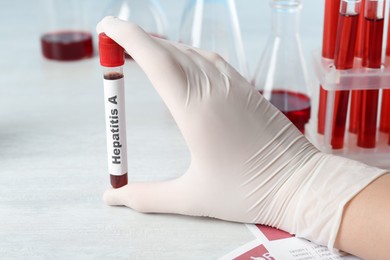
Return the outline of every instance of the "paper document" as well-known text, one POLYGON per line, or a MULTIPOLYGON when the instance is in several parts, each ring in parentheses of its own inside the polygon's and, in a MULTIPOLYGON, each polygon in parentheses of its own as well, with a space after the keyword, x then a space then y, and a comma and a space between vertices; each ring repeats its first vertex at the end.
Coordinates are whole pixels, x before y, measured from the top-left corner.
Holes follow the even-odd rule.
POLYGON ((326 247, 315 244, 304 239, 298 238, 286 232, 266 226, 260 225, 252 225, 246 224, 248 228, 255 237, 254 240, 234 250, 220 259, 225 260, 231 259, 240 260, 316 260, 361 260, 357 257, 348 255, 346 256, 340 256, 332 253, 326 247))

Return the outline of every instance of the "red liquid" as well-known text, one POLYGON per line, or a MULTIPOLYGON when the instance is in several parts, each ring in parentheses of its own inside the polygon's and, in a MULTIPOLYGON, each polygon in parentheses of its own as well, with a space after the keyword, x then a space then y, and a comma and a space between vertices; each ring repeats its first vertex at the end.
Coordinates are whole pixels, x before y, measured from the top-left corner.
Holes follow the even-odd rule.
MULTIPOLYGON (((380 131, 387 133, 389 133, 389 140, 388 144, 390 145, 390 90, 388 89, 384 89, 382 95, 381 117, 380 120, 380 131)), ((390 26, 388 26, 387 42, 386 49, 386 56, 389 57, 390 55, 390 26)))
POLYGON ((359 15, 346 15, 340 14, 338 32, 336 40, 335 51, 335 55, 334 62, 336 69, 343 70, 350 69, 353 67, 354 57, 354 48, 356 41, 358 21, 359 15))
POLYGON ((270 102, 284 114, 303 134, 304 132, 304 128, 305 124, 309 121, 310 117, 310 113, 311 107, 310 102, 310 98, 304 94, 282 90, 273 90, 271 96, 270 102))
POLYGON ((325 132, 325 124, 326 114, 327 96, 327 91, 320 85, 319 99, 318 118, 318 127, 317 131, 318 133, 323 135, 325 132))
MULTIPOLYGON (((336 69, 343 70, 350 69, 353 67, 354 55, 354 49, 355 45, 358 21, 358 15, 349 16, 349 15, 340 14, 339 21, 338 31, 335 50, 335 58, 334 60, 336 69)), ((335 91, 334 107, 333 112, 332 134, 331 139, 331 144, 333 149, 339 149, 343 148, 346 122, 347 116, 349 95, 349 91, 335 91)))
POLYGON ((362 58, 363 58, 364 37, 364 16, 365 0, 362 0, 361 2, 360 13, 358 20, 358 25, 356 41, 355 48, 355 57, 362 58))
POLYGON ((359 130, 358 135, 358 143, 357 143, 359 147, 368 148, 373 148, 376 146, 377 114, 378 90, 362 90, 361 93, 361 99, 362 103, 361 116, 362 121, 361 121, 359 130))
POLYGON ((109 80, 117 80, 123 78, 123 74, 118 72, 113 72, 109 73, 103 75, 104 79, 109 80))
POLYGON ((380 131, 386 133, 390 133, 390 90, 388 89, 384 89, 382 95, 381 115, 380 118, 380 131))
MULTIPOLYGON (((376 139, 378 104, 378 98, 379 90, 363 90, 360 92, 362 102, 360 127, 358 133, 358 141, 357 145, 364 148, 374 148, 376 145, 376 139)), ((384 19, 371 19, 365 18, 365 40, 364 47, 363 66, 370 68, 380 68, 381 64, 381 56, 383 32, 384 19)), ((379 86, 379 79, 377 79, 379 86)))
MULTIPOLYGON (((336 37, 337 33, 338 22, 340 6, 340 0, 325 0, 324 27, 323 32, 322 53, 322 57, 330 59, 334 59, 336 37)), ((327 91, 320 86, 319 100, 318 119, 318 130, 317 130, 319 134, 324 134, 325 127, 326 109, 327 95, 327 91)))
POLYGON ((361 111, 361 101, 360 97, 361 91, 357 90, 352 90, 351 93, 350 113, 350 118, 349 131, 356 134, 358 133, 359 125, 360 125, 361 111))
MULTIPOLYGON (((360 91, 352 90, 351 93, 350 111, 349 124, 349 132, 357 134, 359 127, 361 112, 361 108, 360 91)), ((365 0, 362 0, 361 3, 360 12, 358 20, 358 27, 356 39, 355 50, 355 57, 362 59, 363 58, 364 42, 364 24, 365 20, 364 18, 365 0)))
POLYGON ((343 148, 344 142, 345 128, 346 124, 348 107, 349 95, 349 91, 337 91, 335 92, 333 118, 332 126, 331 145, 333 149, 339 149, 343 148))
POLYGON ((110 175, 110 181, 113 188, 119 188, 128 184, 128 175, 126 172, 124 175, 120 175, 118 176, 114 175, 110 175))
POLYGON ((49 59, 57 60, 62 61, 67 61, 78 60, 84 58, 93 56, 93 50, 92 37, 90 33, 77 31, 63 31, 59 32, 47 33, 41 36, 41 42, 42 52, 44 56, 49 59))
POLYGON ((381 66, 382 43, 383 35, 384 19, 369 19, 365 18, 365 40, 364 45, 363 62, 363 66, 369 68, 380 68, 381 66))
POLYGON ((390 27, 388 27, 387 41, 386 46, 386 56, 390 56, 390 27))
MULTIPOLYGON (((384 89, 382 95, 381 115, 380 120, 380 131, 387 133, 390 133, 390 90, 388 89, 384 89)), ((390 26, 388 26, 387 42, 386 49, 386 53, 387 59, 390 55, 390 26)), ((390 64, 386 64, 387 67, 390 64)), ((389 140, 389 145, 390 143, 390 138, 389 140)))
POLYGON ((340 0, 325 0, 324 26, 322 48, 322 57, 330 59, 334 58, 335 49, 335 45, 337 32, 338 22, 340 7, 340 0))

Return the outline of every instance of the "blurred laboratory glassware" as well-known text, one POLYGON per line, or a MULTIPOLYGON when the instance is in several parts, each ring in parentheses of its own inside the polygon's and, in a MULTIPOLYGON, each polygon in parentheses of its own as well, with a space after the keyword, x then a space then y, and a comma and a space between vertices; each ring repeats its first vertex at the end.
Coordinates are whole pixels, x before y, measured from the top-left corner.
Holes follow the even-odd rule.
POLYGON ((108 15, 117 17, 123 20, 134 22, 150 34, 157 37, 164 38, 168 38, 167 33, 167 22, 166 17, 159 0, 111 0, 106 8, 103 15, 108 17, 108 15))
POLYGON ((93 55, 93 48, 92 35, 88 28, 88 22, 85 15, 84 2, 76 0, 69 0, 65 1, 61 0, 45 0, 45 7, 47 10, 47 17, 48 19, 44 24, 43 32, 40 39, 43 56, 49 59, 63 61, 71 61, 94 56, 93 55))
POLYGON ((249 78, 248 70, 245 55, 236 8, 234 0, 188 0, 183 12, 182 17, 179 35, 179 41, 189 45, 218 53, 220 55, 247 79, 249 78))
POLYGON ((253 82, 261 94, 289 118, 300 131, 304 134, 304 128, 310 117, 311 106, 308 91, 308 73, 301 45, 299 33, 300 12, 302 5, 300 0, 271 0, 270 3, 272 14, 271 31, 265 48, 263 52, 257 68, 253 82))

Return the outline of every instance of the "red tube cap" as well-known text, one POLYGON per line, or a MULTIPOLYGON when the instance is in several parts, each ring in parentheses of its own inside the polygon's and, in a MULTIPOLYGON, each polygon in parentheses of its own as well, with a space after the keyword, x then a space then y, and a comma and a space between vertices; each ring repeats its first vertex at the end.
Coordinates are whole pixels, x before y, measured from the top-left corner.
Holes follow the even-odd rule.
POLYGON ((124 49, 104 33, 100 33, 99 36, 99 45, 100 63, 102 66, 109 67, 115 67, 122 66, 124 63, 124 49))

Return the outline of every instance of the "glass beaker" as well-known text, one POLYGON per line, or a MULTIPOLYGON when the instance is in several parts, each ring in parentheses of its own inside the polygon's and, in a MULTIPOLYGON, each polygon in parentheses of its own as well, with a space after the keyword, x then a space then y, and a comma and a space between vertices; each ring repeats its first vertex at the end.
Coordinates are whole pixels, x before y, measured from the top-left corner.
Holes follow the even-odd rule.
POLYGON ((241 35, 239 23, 234 0, 188 0, 182 15, 179 39, 180 42, 196 47, 215 52, 219 54, 239 72, 247 79, 249 75, 241 35))
POLYGON ((272 16, 271 31, 266 46, 263 52, 253 80, 254 84, 261 94, 290 119, 295 126, 304 134, 304 127, 310 118, 310 113, 311 107, 308 92, 308 73, 300 41, 299 30, 300 11, 302 7, 300 0, 271 0, 270 4, 272 11, 271 18, 272 16))
POLYGON ((84 12, 84 8, 83 1, 73 0, 46 0, 45 5, 48 11, 48 21, 46 22, 47 28, 42 34, 40 39, 42 52, 43 56, 50 60, 69 61, 77 60, 93 56, 93 46, 92 35, 87 28, 88 26, 84 12))
POLYGON ((104 16, 110 15, 111 16, 115 16, 123 20, 134 22, 150 34, 157 37, 163 38, 167 38, 167 24, 165 14, 160 4, 159 0, 111 0, 104 12, 104 16))

